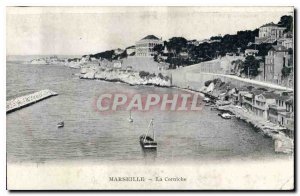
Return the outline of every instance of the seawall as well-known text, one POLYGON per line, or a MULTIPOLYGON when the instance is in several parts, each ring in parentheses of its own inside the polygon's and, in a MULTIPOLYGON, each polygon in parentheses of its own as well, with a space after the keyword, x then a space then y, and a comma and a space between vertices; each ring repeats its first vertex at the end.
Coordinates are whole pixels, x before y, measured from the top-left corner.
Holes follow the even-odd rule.
POLYGON ((278 90, 293 91, 293 89, 273 84, 268 83, 261 81, 254 80, 243 78, 236 76, 232 75, 218 74, 210 73, 198 72, 195 70, 184 70, 184 67, 183 69, 171 71, 167 74, 172 76, 172 85, 183 88, 189 88, 195 90, 199 90, 203 87, 205 82, 209 80, 212 80, 217 78, 221 79, 221 81, 225 82, 229 82, 237 87, 250 86, 256 87, 258 88, 262 87, 264 88, 268 88, 272 90, 278 90))
POLYGON ((10 100, 6 102, 6 113, 9 113, 17 110, 28 106, 35 103, 43 100, 50 97, 58 95, 57 93, 52 91, 48 89, 46 89, 27 95, 23 96, 10 100))

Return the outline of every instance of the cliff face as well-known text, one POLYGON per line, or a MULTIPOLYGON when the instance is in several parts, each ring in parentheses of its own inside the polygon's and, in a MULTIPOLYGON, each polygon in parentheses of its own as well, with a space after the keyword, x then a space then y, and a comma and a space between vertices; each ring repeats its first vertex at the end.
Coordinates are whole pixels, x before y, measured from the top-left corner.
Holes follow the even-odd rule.
POLYGON ((157 76, 145 77, 140 77, 139 72, 130 71, 118 70, 105 69, 101 70, 97 70, 93 69, 83 68, 81 71, 80 78, 85 79, 97 79, 109 81, 118 81, 130 84, 131 85, 151 85, 164 86, 168 87, 172 85, 170 79, 163 79, 157 76))

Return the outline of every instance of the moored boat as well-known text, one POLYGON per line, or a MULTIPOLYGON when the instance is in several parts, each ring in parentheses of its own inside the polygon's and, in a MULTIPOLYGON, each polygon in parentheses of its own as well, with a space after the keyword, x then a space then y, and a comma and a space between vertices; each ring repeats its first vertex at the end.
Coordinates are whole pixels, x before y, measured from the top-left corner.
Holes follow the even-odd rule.
POLYGON ((222 113, 217 115, 221 116, 223 119, 232 119, 230 118, 233 116, 228 113, 222 113))
POLYGON ((64 122, 62 121, 63 122, 59 122, 57 125, 58 128, 60 128, 64 127, 64 122))
POLYGON ((155 136, 153 128, 153 119, 152 119, 149 124, 148 129, 146 134, 141 135, 139 139, 140 141, 141 146, 145 149, 156 149, 157 147, 157 142, 155 140, 155 136), (149 133, 150 128, 152 128, 153 133, 152 136, 152 137, 148 135, 149 133))

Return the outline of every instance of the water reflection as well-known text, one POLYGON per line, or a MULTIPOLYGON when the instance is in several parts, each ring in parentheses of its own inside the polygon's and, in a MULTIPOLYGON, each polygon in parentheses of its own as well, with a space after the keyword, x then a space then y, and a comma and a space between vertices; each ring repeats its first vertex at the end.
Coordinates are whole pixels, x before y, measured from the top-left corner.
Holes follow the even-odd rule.
POLYGON ((155 162, 157 155, 157 150, 155 149, 146 149, 141 147, 143 156, 145 161, 145 164, 150 164, 155 162))

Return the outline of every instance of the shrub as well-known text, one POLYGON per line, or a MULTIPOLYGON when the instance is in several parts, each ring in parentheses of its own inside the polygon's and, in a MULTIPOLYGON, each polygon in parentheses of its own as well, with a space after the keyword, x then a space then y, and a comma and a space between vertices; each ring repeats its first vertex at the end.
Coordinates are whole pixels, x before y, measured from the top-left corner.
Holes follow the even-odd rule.
POLYGON ((140 70, 139 75, 141 78, 145 78, 145 77, 149 76, 150 73, 149 72, 141 71, 140 70))
POLYGON ((158 76, 160 79, 164 79, 164 76, 160 73, 159 72, 158 76))
POLYGON ((204 83, 204 84, 207 88, 209 86, 212 81, 213 80, 209 80, 204 83))
POLYGON ((149 73, 148 78, 152 78, 156 77, 156 74, 154 73, 151 74, 150 75, 149 73))

